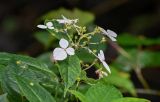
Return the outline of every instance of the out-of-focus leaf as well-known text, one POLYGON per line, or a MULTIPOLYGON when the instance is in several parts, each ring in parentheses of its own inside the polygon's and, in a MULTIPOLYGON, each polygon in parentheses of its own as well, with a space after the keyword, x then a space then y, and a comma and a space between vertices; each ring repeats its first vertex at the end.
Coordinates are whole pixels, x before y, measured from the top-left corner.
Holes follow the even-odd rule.
POLYGON ((0 102, 9 102, 7 98, 7 94, 4 94, 0 95, 0 102))
POLYGON ((139 37, 133 36, 129 34, 121 34, 123 35, 119 35, 117 39, 118 44, 122 45, 123 46, 133 46, 146 45, 147 46, 155 44, 160 44, 160 38, 154 38, 154 39, 142 37, 143 36, 139 37))
POLYGON ((43 31, 38 31, 40 32, 36 32, 34 35, 37 40, 43 44, 46 48, 50 47, 51 43, 55 40, 53 36, 47 32, 43 31))
POLYGON ((110 102, 152 102, 146 99, 138 98, 134 98, 124 97, 126 98, 121 98, 110 102))
POLYGON ((33 80, 29 80, 19 76, 16 76, 17 80, 17 83, 20 89, 26 98, 31 102, 56 102, 55 100, 48 91, 47 91, 41 86, 37 83, 32 81, 33 80))
POLYGON ((123 70, 128 71, 133 70, 131 69, 135 66, 137 66, 141 68, 150 67, 155 67, 160 66, 160 53, 158 52, 144 51, 132 50, 128 50, 126 51, 130 54, 131 58, 132 59, 129 59, 121 55, 116 59, 112 65, 116 68, 122 69, 123 70))
POLYGON ((119 92, 121 91, 119 91, 114 87, 110 85, 105 85, 101 83, 97 83, 97 84, 90 87, 86 93, 85 96, 88 98, 89 102, 110 102, 119 98, 122 98, 122 94, 119 92))
POLYGON ((61 8, 57 10, 51 11, 43 16, 41 19, 44 20, 47 18, 48 19, 58 19, 62 18, 61 15, 63 15, 68 18, 71 19, 79 19, 80 22, 78 22, 79 25, 84 26, 92 22, 93 22, 94 18, 94 15, 88 12, 82 11, 78 9, 71 10, 63 9, 65 8, 61 8))
POLYGON ((102 82, 106 82, 104 83, 115 85, 115 86, 123 89, 129 92, 134 96, 136 95, 136 91, 134 86, 132 82, 132 81, 127 78, 123 77, 119 75, 116 75, 112 74, 102 79, 102 82))
POLYGON ((66 92, 68 88, 71 87, 80 76, 81 72, 81 68, 79 58, 75 55, 70 56, 69 58, 62 62, 58 62, 60 63, 59 66, 59 71, 61 76, 64 81, 65 85, 64 83, 65 89, 66 92))

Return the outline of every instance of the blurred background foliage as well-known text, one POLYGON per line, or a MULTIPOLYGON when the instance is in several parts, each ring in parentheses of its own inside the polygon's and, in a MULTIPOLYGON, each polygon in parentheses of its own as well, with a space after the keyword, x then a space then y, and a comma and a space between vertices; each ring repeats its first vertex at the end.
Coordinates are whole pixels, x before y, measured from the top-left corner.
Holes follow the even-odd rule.
MULTIPOLYGON (((48 64, 49 68, 54 68, 53 64, 49 61, 50 59, 51 52, 57 44, 57 40, 46 31, 40 30, 35 26, 41 22, 43 25, 43 21, 47 19, 59 18, 63 15, 69 18, 78 18, 80 22, 79 25, 90 27, 86 30, 90 31, 97 25, 102 27, 106 29, 110 29, 116 32, 118 35, 117 43, 110 42, 106 47, 104 43, 100 46, 97 46, 98 49, 106 49, 107 62, 110 63, 112 70, 112 75, 102 80, 105 84, 105 82, 113 84, 121 89, 124 93, 124 95, 128 96, 132 95, 137 96, 136 91, 139 97, 143 97, 149 99, 153 102, 158 102, 159 98, 160 82, 159 78, 160 76, 160 69, 159 71, 160 63, 160 28, 160 1, 158 0, 93 0, 40 0, 36 1, 30 0, 4 0, 0 0, 0 51, 26 54, 32 56, 37 57, 48 64), (144 88, 145 89, 151 89, 149 90, 140 90, 144 88)), ((86 52, 82 51, 78 52, 80 59, 81 59, 81 53, 86 53, 86 57, 82 57, 82 59, 88 62, 92 61, 93 56, 89 56, 86 52)), ((94 73, 94 69, 90 70, 87 70, 87 75, 91 77, 97 77, 92 73, 94 73)), ((92 39, 97 41, 99 37, 92 39)))

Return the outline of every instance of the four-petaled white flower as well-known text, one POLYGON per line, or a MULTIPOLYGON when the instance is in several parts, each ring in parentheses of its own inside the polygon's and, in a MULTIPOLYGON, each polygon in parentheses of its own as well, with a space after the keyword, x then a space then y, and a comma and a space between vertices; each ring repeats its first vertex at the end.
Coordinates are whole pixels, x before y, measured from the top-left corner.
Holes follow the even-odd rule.
POLYGON ((59 44, 61 48, 55 48, 53 52, 53 60, 63 60, 67 58, 67 54, 70 55, 74 55, 75 54, 75 50, 71 47, 67 47, 69 46, 69 42, 66 40, 62 38, 59 42, 59 44))
POLYGON ((99 54, 98 52, 98 58, 106 69, 110 74, 111 72, 111 71, 108 65, 105 61, 105 57, 103 51, 101 49, 99 54))
POLYGON ((48 29, 46 28, 50 29, 54 29, 53 23, 51 22, 47 22, 46 25, 37 25, 37 27, 43 29, 48 29))
POLYGON ((101 32, 103 33, 101 34, 107 35, 112 41, 116 41, 117 34, 113 31, 108 29, 107 31, 100 27, 99 27, 101 32))
POLYGON ((67 24, 71 25, 71 24, 75 25, 78 21, 78 19, 72 19, 74 20, 68 19, 62 15, 62 18, 64 19, 57 19, 58 22, 62 24, 67 24))

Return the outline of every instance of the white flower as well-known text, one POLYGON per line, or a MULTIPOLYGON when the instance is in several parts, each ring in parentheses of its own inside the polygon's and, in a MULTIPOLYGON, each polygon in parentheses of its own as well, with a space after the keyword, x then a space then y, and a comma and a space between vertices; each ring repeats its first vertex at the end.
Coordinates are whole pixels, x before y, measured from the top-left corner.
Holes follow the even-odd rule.
POLYGON ((73 48, 69 47, 67 46, 69 46, 69 42, 66 40, 62 38, 59 42, 59 44, 61 48, 55 48, 53 52, 53 59, 56 60, 63 60, 67 58, 67 54, 70 55, 74 55, 75 54, 75 50, 73 48))
POLYGON ((37 25, 37 27, 43 29, 48 29, 46 28, 50 29, 54 29, 53 23, 51 22, 47 22, 46 25, 37 25))
POLYGON ((99 27, 101 31, 103 34, 108 36, 112 41, 116 41, 117 34, 113 31, 108 29, 107 31, 100 27, 99 27))
POLYGON ((106 69, 109 73, 111 73, 110 69, 108 65, 105 61, 105 57, 103 51, 101 49, 99 54, 98 52, 98 58, 106 69))
POLYGON ((78 19, 72 19, 74 20, 68 19, 62 15, 62 18, 64 19, 57 19, 58 22, 63 24, 67 24, 71 25, 72 24, 76 24, 78 21, 78 19))

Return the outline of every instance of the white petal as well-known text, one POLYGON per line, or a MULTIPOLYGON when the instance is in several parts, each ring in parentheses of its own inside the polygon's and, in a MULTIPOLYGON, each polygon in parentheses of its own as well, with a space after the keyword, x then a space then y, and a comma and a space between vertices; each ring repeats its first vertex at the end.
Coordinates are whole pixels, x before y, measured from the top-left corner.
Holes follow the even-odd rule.
POLYGON ((54 27, 52 26, 50 27, 49 25, 48 29, 54 29, 54 27))
POLYGON ((102 61, 103 66, 104 66, 109 73, 111 73, 111 71, 108 65, 105 61, 102 61))
POLYGON ((68 41, 62 38, 59 42, 60 47, 64 48, 65 49, 68 47, 69 43, 68 41))
POLYGON ((46 25, 48 27, 52 27, 53 25, 53 23, 51 22, 47 22, 46 25))
POLYGON ((75 54, 75 50, 72 48, 70 47, 66 49, 66 51, 68 54, 69 55, 74 55, 75 54))
POLYGON ((67 58, 67 54, 65 50, 61 48, 55 48, 53 52, 53 59, 56 60, 63 60, 67 58))
POLYGON ((108 29, 107 31, 108 35, 113 37, 117 37, 117 34, 113 31, 108 29))
POLYGON ((105 60, 104 52, 101 50, 100 51, 100 55, 102 60, 105 60))
POLYGON ((104 60, 102 59, 100 54, 98 54, 98 58, 101 62, 102 61, 104 60))
POLYGON ((44 25, 37 25, 38 28, 45 29, 48 27, 44 25))
POLYGON ((66 23, 65 22, 65 20, 59 19, 57 19, 57 23, 58 22, 62 24, 66 23))
POLYGON ((107 36, 113 41, 117 41, 116 38, 115 38, 111 36, 107 36))

